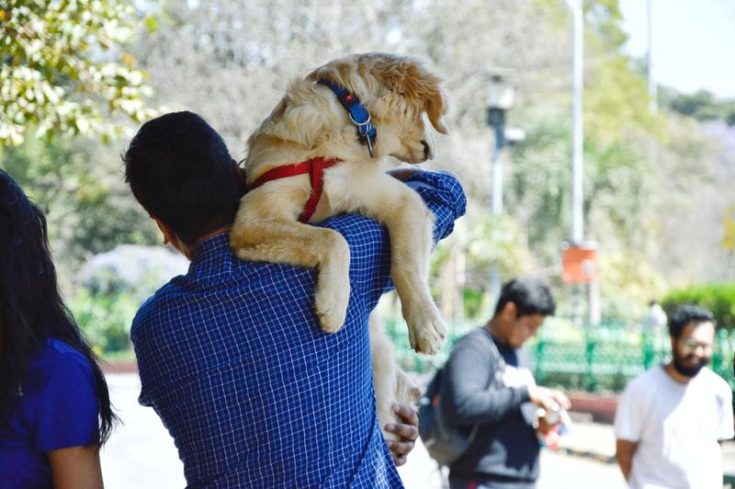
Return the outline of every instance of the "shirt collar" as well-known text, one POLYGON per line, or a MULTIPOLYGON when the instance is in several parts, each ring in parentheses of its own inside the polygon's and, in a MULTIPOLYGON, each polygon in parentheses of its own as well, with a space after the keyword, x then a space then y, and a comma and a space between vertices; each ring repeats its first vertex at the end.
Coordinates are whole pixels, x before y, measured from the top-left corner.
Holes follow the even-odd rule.
POLYGON ((198 243, 196 248, 193 253, 192 260, 189 269, 189 274, 200 275, 204 272, 209 271, 218 271, 232 263, 237 259, 232 253, 229 244, 230 233, 225 231, 214 235, 207 238, 198 243))

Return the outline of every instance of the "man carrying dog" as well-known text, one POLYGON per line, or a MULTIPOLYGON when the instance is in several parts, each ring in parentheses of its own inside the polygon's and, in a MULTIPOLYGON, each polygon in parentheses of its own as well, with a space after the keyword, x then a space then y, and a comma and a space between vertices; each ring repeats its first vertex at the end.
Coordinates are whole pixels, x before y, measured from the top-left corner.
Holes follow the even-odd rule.
MULTIPOLYGON (((192 261, 188 274, 172 279, 141 307, 131 329, 141 380, 140 404, 153 407, 175 440, 190 488, 269 488, 282 487, 369 488, 403 487, 376 418, 367 319, 382 293, 390 287, 390 247, 387 232, 374 221, 358 215, 339 215, 321 224, 342 233, 349 245, 351 294, 345 325, 333 335, 322 332, 313 309, 315 270, 276 264, 243 262, 231 253, 227 233, 237 210, 243 190, 240 168, 233 162, 222 138, 199 116, 186 112, 164 115, 143 125, 124 154, 126 177, 135 196, 158 225, 167 241, 192 261)), ((435 238, 445 237, 464 211, 465 197, 455 178, 440 173, 414 172, 405 181, 421 195, 436 217, 435 238)), ((406 406, 396 413, 406 422, 388 429, 404 440, 390 443, 396 464, 402 464, 416 437, 416 415, 406 406)))
POLYGON ((715 321, 711 313, 703 308, 689 305, 679 308, 669 320, 669 330, 673 359, 665 365, 656 365, 629 383, 619 400, 615 418, 616 458, 623 474, 631 489, 662 488, 703 489, 721 489, 723 484, 722 452, 719 443, 733 438, 732 390, 727 382, 705 366, 710 362, 715 334, 715 321))
POLYGON ((468 433, 475 431, 470 444, 462 455, 451 464, 449 481, 451 489, 534 489, 539 472, 539 444, 537 429, 544 435, 554 426, 536 418, 538 407, 552 412, 571 407, 567 398, 562 392, 535 385, 527 357, 520 348, 539 328, 547 317, 555 312, 555 304, 547 285, 538 279, 528 278, 516 278, 504 284, 493 316, 486 325, 469 333, 455 345, 443 372, 440 390, 446 420, 452 425, 468 433))

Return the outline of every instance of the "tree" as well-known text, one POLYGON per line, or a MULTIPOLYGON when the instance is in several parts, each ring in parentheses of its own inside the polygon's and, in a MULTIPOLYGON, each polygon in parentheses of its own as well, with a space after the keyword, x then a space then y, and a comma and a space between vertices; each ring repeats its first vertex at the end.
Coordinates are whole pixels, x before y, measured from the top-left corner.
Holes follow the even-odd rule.
POLYGON ((120 114, 140 123, 153 112, 145 107, 144 97, 150 93, 143 83, 143 73, 134 69, 135 59, 130 55, 118 49, 133 37, 136 17, 133 7, 115 0, 6 0, 0 10, 0 146, 21 144, 32 126, 39 136, 50 137, 65 134, 75 135, 100 134, 106 140, 120 133, 122 127, 114 122, 113 117, 120 114))
POLYGON ((95 254, 107 251, 121 243, 152 244, 161 242, 158 233, 148 216, 134 200, 123 179, 121 161, 116 150, 100 143, 83 139, 60 138, 49 141, 29 138, 22 145, 4 149, 0 165, 46 213, 49 228, 50 240, 62 281, 65 287, 74 276, 80 264, 95 254))
POLYGON ((735 253, 735 205, 732 205, 727 208, 723 221, 723 230, 722 247, 731 253, 735 253))

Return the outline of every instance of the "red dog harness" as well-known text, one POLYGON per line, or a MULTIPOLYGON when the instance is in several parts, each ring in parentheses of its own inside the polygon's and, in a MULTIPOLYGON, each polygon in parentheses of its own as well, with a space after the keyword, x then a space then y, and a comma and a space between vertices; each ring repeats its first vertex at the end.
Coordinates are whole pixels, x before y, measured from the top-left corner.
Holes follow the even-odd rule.
POLYGON ((301 223, 307 223, 315 211, 323 190, 323 178, 324 170, 342 161, 339 159, 327 159, 320 157, 316 157, 311 159, 290 165, 277 167, 266 172, 257 178, 250 187, 250 189, 256 188, 270 181, 283 178, 305 174, 309 174, 312 191, 298 219, 301 223))

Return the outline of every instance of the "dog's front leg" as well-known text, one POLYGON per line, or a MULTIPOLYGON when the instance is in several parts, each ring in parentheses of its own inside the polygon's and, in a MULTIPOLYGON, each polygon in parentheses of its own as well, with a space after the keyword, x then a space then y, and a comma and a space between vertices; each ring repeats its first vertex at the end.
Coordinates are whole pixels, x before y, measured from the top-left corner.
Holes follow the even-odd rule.
POLYGON ((404 184, 386 174, 381 174, 376 185, 364 186, 359 192, 360 210, 366 214, 376 218, 387 227, 391 241, 391 274, 401 303, 403 316, 406 320, 409 331, 409 340, 413 349, 422 353, 433 354, 439 351, 444 341, 446 329, 442 318, 431 297, 427 282, 428 276, 429 256, 432 245, 432 233, 434 217, 419 195, 404 184))
POLYGON ((252 191, 243 198, 231 232, 230 243, 237 256, 242 259, 263 262, 275 262, 307 267, 317 267, 318 273, 315 294, 315 309, 323 331, 334 332, 340 329, 344 322, 350 294, 349 275, 350 252, 346 241, 337 231, 303 224, 284 215, 279 216, 272 208, 268 211, 269 217, 260 216, 256 210, 263 208, 263 202, 258 202, 257 191, 252 191))
POLYGON ((393 209, 385 219, 385 224, 391 237, 392 256, 391 261, 391 271, 397 293, 401 301, 403 315, 409 328, 409 340, 413 349, 420 353, 433 354, 437 353, 443 345, 446 332, 444 322, 432 299, 428 285, 429 256, 432 244, 432 233, 434 217, 418 195, 411 190, 404 187, 405 191, 391 208, 393 209))

